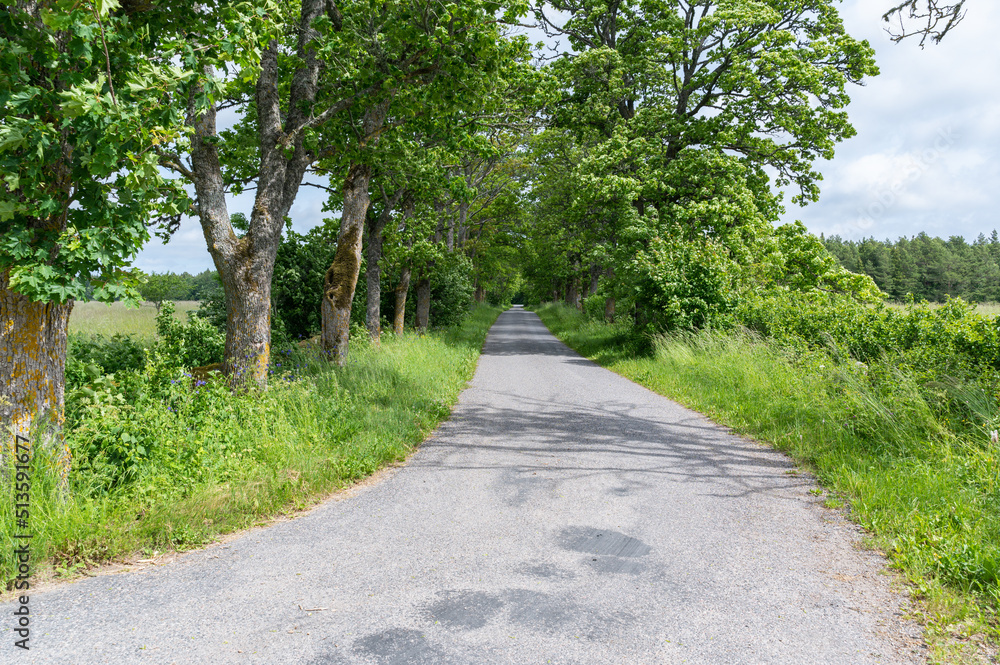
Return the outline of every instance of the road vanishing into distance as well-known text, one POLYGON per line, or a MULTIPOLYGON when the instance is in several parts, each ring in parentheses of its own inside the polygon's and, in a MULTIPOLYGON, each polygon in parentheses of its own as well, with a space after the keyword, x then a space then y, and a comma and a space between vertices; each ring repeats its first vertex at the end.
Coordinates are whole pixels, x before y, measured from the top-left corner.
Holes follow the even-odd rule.
POLYGON ((300 516, 140 571, 98 576, 31 595, 31 651, 14 649, 12 604, 2 606, 0 663, 95 663, 369 665, 584 664, 764 663, 815 664, 917 663, 926 661, 919 628, 903 619, 905 598, 892 590, 881 558, 856 548, 862 534, 809 491, 816 486, 785 457, 714 425, 707 419, 587 361, 556 340, 534 314, 515 307, 501 316, 488 337, 478 369, 450 419, 403 465, 300 516))

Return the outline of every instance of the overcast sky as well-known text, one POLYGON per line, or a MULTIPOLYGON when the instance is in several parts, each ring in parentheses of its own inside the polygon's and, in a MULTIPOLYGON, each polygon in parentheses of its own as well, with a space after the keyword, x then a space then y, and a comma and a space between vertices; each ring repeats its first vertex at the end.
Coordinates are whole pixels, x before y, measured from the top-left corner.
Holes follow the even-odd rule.
MULTIPOLYGON (((799 219, 813 232, 855 239, 871 236, 881 239, 911 236, 923 231, 933 236, 963 235, 969 241, 1000 227, 1000 50, 1000 3, 984 0, 971 0, 966 20, 938 45, 929 44, 922 50, 913 38, 894 45, 884 31, 880 16, 891 0, 844 0, 841 11, 849 34, 873 44, 881 74, 862 87, 854 87, 849 113, 858 135, 837 147, 836 159, 816 165, 824 175, 821 200, 804 208, 789 203, 784 222, 799 219)), ((188 218, 167 246, 155 238, 139 256, 135 265, 148 272, 198 272, 213 267, 198 221, 188 218)), ((295 231, 302 232, 322 223, 325 194, 316 188, 303 187, 290 213, 295 231)), ((231 202, 231 212, 250 213, 252 193, 231 202)))

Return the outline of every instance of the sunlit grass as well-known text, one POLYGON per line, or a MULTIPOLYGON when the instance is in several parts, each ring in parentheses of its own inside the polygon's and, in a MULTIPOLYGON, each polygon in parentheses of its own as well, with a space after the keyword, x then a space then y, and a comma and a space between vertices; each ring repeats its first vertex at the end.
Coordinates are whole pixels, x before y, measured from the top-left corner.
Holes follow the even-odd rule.
MULTIPOLYGON (((69 333, 98 334, 108 337, 118 333, 150 340, 156 335, 155 318, 157 311, 154 305, 145 302, 139 308, 128 308, 121 301, 109 305, 97 302, 75 303, 70 318, 69 333)), ((176 301, 175 317, 186 322, 188 312, 198 309, 199 301, 176 301)))

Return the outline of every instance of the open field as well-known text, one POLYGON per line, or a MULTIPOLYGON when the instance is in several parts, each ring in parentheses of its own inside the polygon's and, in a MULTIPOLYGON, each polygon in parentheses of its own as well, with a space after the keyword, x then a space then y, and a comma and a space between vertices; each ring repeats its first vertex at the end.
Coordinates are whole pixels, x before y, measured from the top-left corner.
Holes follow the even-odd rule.
MULTIPOLYGON (((994 302, 985 302, 976 304, 976 313, 986 316, 995 317, 1000 315, 1000 303, 994 302)), ((908 306, 904 303, 896 302, 889 302, 888 305, 893 308, 903 310, 908 306)), ((943 303, 931 303, 930 306, 933 310, 943 305, 943 303)))
MULTIPOLYGON (((157 310, 152 304, 144 303, 138 308, 128 308, 121 301, 109 305, 97 302, 87 302, 74 305, 69 324, 69 333, 98 334, 109 336, 120 333, 143 338, 152 339, 156 333, 155 320, 157 310)), ((176 301, 175 317, 179 320, 186 321, 188 312, 198 309, 199 301, 176 301)))

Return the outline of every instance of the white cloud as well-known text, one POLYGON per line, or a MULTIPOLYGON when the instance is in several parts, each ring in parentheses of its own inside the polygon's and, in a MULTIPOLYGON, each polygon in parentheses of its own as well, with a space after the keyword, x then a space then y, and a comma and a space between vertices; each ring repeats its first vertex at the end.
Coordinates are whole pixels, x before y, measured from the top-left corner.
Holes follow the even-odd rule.
POLYGON ((801 219, 812 231, 854 238, 871 236, 892 238, 924 232, 940 236, 962 235, 970 240, 1000 224, 994 212, 1000 205, 1000 169, 997 146, 1000 135, 1000 90, 993 83, 996 75, 993 63, 1000 62, 1000 42, 993 33, 1000 24, 1000 6, 982 0, 970 4, 968 18, 940 43, 921 49, 913 39, 894 44, 882 30, 881 13, 891 3, 868 0, 847 0, 841 9, 849 34, 871 41, 882 74, 854 91, 848 113, 859 135, 839 146, 835 160, 817 165, 824 175, 821 201, 804 208, 790 207, 784 219, 801 219))

